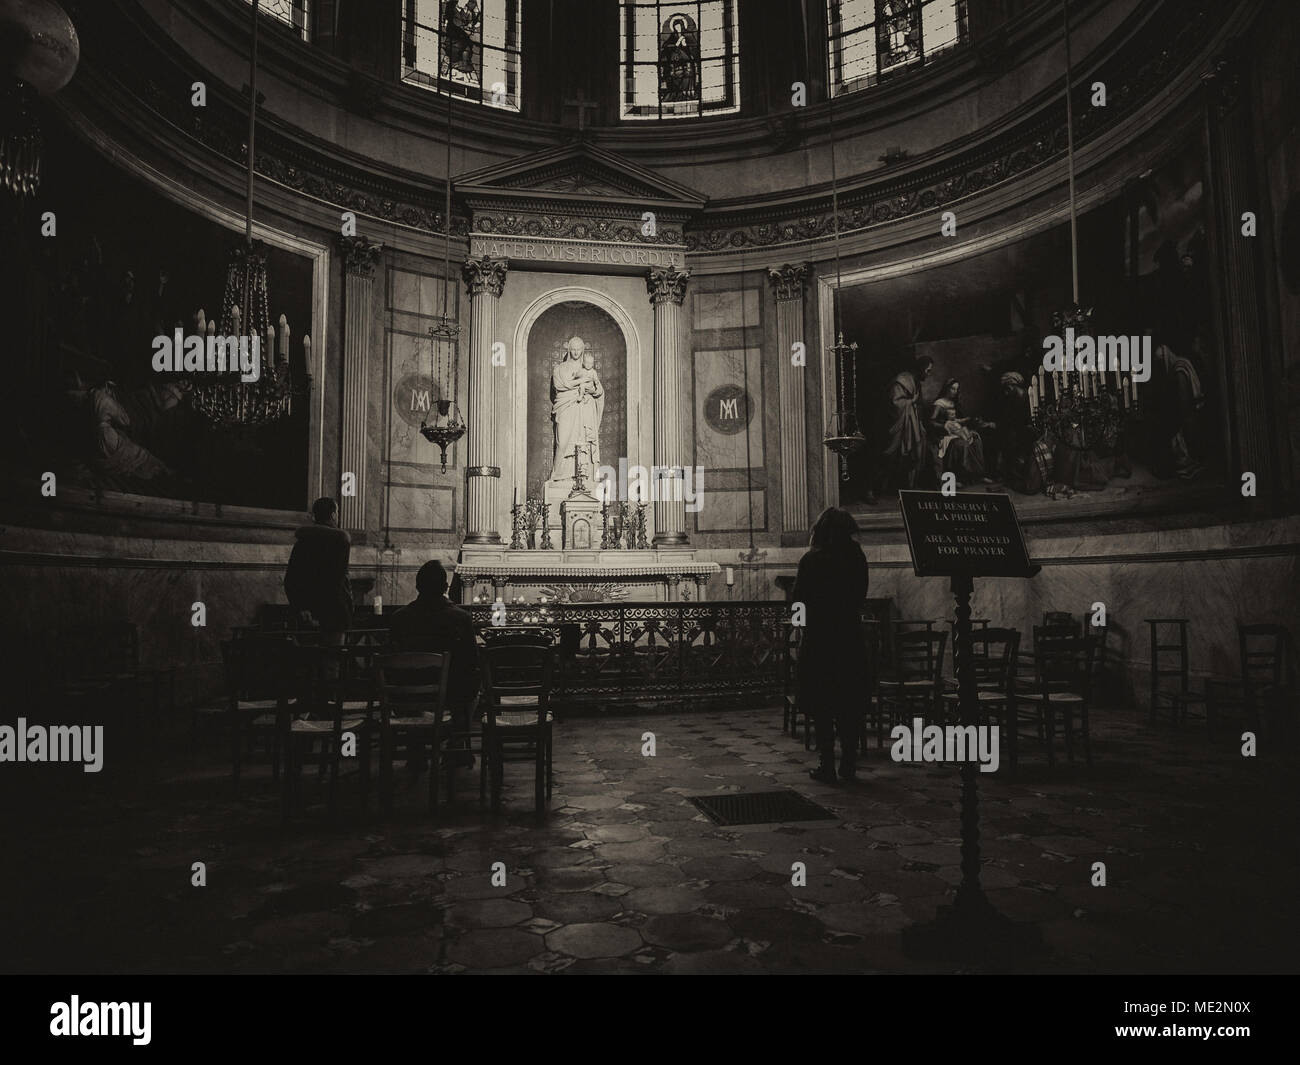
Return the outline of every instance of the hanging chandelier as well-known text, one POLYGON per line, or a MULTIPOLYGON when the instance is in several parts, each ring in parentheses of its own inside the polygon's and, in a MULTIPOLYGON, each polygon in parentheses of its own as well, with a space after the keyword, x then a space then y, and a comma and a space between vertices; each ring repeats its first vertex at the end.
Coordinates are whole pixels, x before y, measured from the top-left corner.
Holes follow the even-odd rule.
POLYGON ((430 367, 430 381, 436 385, 435 370, 442 371, 441 390, 445 395, 434 403, 435 412, 433 423, 423 418, 419 432, 429 441, 440 448, 441 472, 447 473, 447 448, 466 434, 467 426, 454 399, 455 381, 453 370, 457 360, 460 330, 459 322, 452 317, 449 298, 451 221, 451 149, 452 96, 448 92, 446 122, 444 232, 444 263, 441 316, 428 332, 431 340, 430 367))
POLYGON ((834 119, 834 95, 828 99, 832 205, 832 226, 836 284, 833 300, 834 334, 837 340, 826 352, 833 360, 839 385, 837 406, 826 429, 823 445, 838 457, 841 481, 849 480, 847 457, 863 448, 866 442, 860 429, 856 409, 856 343, 846 343, 842 329, 840 243, 834 119))
POLYGON ((55 0, 26 0, 22 3, 0 3, 0 38, 4 63, 0 75, 5 83, 0 92, 0 183, 9 194, 21 198, 36 195, 41 181, 42 139, 38 115, 38 95, 59 92, 73 76, 79 61, 79 39, 71 19, 55 0))
MULTIPOLYGON (((1117 447, 1125 423, 1139 412, 1137 383, 1131 375, 1122 375, 1120 371, 1066 369, 1049 372, 1040 367, 1028 383, 1028 399, 1031 423, 1037 432, 1053 441, 1074 441, 1080 449, 1101 445, 1117 447)), ((1068 0, 1061 0, 1064 15, 1065 85, 1067 129, 1067 167, 1069 196, 1072 304, 1052 314, 1052 326, 1064 345, 1072 339, 1089 334, 1093 308, 1083 308, 1080 303, 1078 237, 1073 126, 1072 77, 1068 0)))
MULTIPOLYGON (((274 323, 271 316, 267 277, 268 247, 252 237, 252 222, 255 158, 256 83, 258 42, 259 0, 251 4, 251 39, 245 228, 244 240, 234 246, 229 259, 220 315, 209 322, 200 308, 194 323, 199 336, 207 339, 209 350, 218 339, 218 324, 222 340, 258 348, 259 372, 256 380, 245 380, 240 376, 206 373, 188 377, 188 402, 212 427, 222 429, 254 429, 291 415, 293 397, 310 389, 310 375, 306 376, 303 388, 297 388, 289 362, 290 326, 282 313, 274 323)), ((302 340, 306 369, 311 367, 311 341, 307 335, 302 340)))
MULTIPOLYGON (((271 322, 266 274, 266 246, 260 242, 235 245, 228 264, 226 286, 219 318, 207 323, 201 309, 195 320, 198 334, 216 338, 219 323, 222 337, 259 339, 260 375, 256 382, 203 375, 189 378, 189 404, 214 428, 256 428, 291 414, 295 386, 289 363, 290 328, 285 315, 280 315, 277 324, 271 322)), ((303 346, 310 366, 310 337, 303 337, 303 346)))

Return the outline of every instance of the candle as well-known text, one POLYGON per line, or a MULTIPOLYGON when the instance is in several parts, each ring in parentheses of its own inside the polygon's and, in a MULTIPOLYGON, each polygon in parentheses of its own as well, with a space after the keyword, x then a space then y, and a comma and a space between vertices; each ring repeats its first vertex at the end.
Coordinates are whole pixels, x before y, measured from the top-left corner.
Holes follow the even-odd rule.
POLYGON ((1123 405, 1125 410, 1130 409, 1130 397, 1129 393, 1130 379, 1126 377, 1123 378, 1121 387, 1123 400, 1123 405))
POLYGON ((1031 389, 1028 393, 1029 411, 1030 411, 1031 419, 1035 419, 1037 416, 1037 397, 1035 389, 1031 389))
POLYGON ((286 315, 282 314, 279 318, 279 340, 277 353, 279 362, 288 362, 290 333, 286 315))
POLYGON ((734 586, 735 580, 733 567, 725 567, 725 582, 728 587, 734 586))
POLYGON ((383 611, 383 603, 381 594, 374 597, 373 603, 374 613, 377 615, 382 615, 383 611))

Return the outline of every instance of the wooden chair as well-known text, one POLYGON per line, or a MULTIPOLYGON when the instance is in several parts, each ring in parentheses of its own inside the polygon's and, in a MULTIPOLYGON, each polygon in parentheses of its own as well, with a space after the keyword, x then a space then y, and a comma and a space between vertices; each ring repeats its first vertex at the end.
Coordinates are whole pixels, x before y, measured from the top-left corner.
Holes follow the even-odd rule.
POLYGON ((1152 722, 1158 722, 1161 710, 1167 710, 1174 724, 1180 724, 1186 719, 1186 709, 1190 699, 1188 640, 1188 618, 1152 618, 1147 620, 1150 636, 1150 692, 1149 711, 1152 722), (1171 690, 1163 685, 1164 678, 1173 678, 1177 685, 1171 690))
POLYGON ((935 713, 942 684, 941 673, 948 634, 930 629, 897 632, 894 637, 894 668, 879 679, 877 685, 882 715, 888 711, 890 727, 917 711, 926 719, 935 713))
POLYGON ((534 764, 535 809, 541 813, 553 790, 553 717, 550 706, 555 657, 554 648, 512 644, 491 644, 481 649, 480 658, 484 680, 484 694, 481 704, 482 713, 484 769, 490 779, 493 810, 499 810, 504 779, 504 763, 508 760, 531 760, 534 764))
POLYGON ((1036 627, 1034 645, 1035 678, 1020 685, 1016 694, 1017 728, 1027 720, 1035 725, 1039 736, 1046 744, 1049 767, 1055 765, 1054 747, 1057 711, 1062 715, 1067 756, 1073 764, 1073 738, 1076 716, 1083 741, 1087 766, 1092 766, 1089 727, 1089 714, 1092 698, 1096 638, 1042 634, 1036 627))
POLYGON ((892 722, 888 722, 879 687, 881 670, 888 654, 888 639, 889 627, 873 618, 865 620, 862 625, 864 651, 868 672, 868 688, 864 695, 864 708, 860 750, 865 753, 868 735, 874 731, 878 747, 884 746, 887 725, 892 726, 892 722))
MULTIPOLYGON (((451 660, 450 653, 410 652, 377 656, 374 664, 380 711, 380 772, 382 803, 386 813, 391 813, 393 802, 393 762, 396 749, 403 743, 413 755, 418 748, 429 747, 429 810, 436 815, 438 802, 443 746, 453 734, 446 721, 446 699, 451 660)), ((454 766, 449 764, 448 800, 454 795, 454 766)))
POLYGON ((1061 611, 1045 611, 1043 625, 1039 628, 1052 634, 1078 637, 1082 635, 1080 623, 1072 613, 1061 611))
POLYGON ((1275 724, 1274 716, 1287 707, 1291 694, 1291 681, 1289 663, 1290 636, 1286 627, 1275 624, 1251 624, 1238 626, 1242 679, 1247 713, 1256 726, 1275 724))
MULTIPOLYGON (((977 724, 984 726, 994 722, 1005 731, 1011 768, 1015 771, 1018 760, 1018 717, 1016 677, 1019 654, 1020 632, 1014 629, 986 627, 972 633, 972 669, 975 675, 979 719, 977 724)), ((954 688, 941 693, 945 719, 950 722, 961 724, 960 692, 954 688)))
POLYGON ((363 809, 368 807, 372 723, 366 713, 347 697, 351 659, 345 647, 289 644, 284 650, 282 670, 290 696, 284 703, 288 713, 281 711, 281 733, 286 762, 282 798, 282 815, 287 821, 300 803, 302 765, 315 762, 323 773, 328 770, 328 816, 336 817, 338 782, 346 749, 354 746, 359 761, 360 791, 363 809))
POLYGON ((234 789, 238 793, 245 754, 253 751, 257 741, 261 739, 270 752, 273 780, 279 782, 281 773, 281 742, 289 695, 284 670, 291 643, 286 640, 264 636, 247 636, 221 643, 225 694, 224 699, 192 710, 192 729, 197 730, 200 721, 210 718, 222 721, 227 729, 231 746, 231 772, 234 789))

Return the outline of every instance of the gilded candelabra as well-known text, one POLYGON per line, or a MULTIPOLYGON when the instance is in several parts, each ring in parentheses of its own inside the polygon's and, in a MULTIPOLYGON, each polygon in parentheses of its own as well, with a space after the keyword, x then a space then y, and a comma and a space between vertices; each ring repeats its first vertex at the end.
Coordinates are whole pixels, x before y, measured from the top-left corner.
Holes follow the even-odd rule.
MULTIPOLYGON (((1084 448, 1102 445, 1117 449, 1126 422, 1140 413, 1136 380, 1118 370, 1040 370, 1028 381, 1028 399, 1032 425, 1039 436, 1045 435, 1053 444, 1068 443, 1084 448)), ((1067 328, 1078 336, 1087 332, 1092 311, 1075 307, 1067 311, 1054 313, 1052 321, 1058 335, 1065 337, 1067 328)))

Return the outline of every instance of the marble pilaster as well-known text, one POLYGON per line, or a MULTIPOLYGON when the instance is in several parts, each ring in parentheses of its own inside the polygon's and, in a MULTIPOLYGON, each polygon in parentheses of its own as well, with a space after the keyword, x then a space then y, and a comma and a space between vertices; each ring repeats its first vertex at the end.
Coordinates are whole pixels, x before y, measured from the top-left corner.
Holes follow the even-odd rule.
POLYGON ((371 313, 374 268, 382 250, 382 245, 370 242, 363 237, 338 237, 345 271, 344 304, 343 387, 341 407, 340 473, 354 475, 354 494, 340 494, 340 526, 346 529, 360 530, 365 528, 366 432, 367 411, 366 376, 370 361, 371 313))
POLYGON ((808 345, 803 336, 805 283, 810 264, 802 263, 769 268, 769 277, 776 301, 778 384, 779 389, 782 507, 782 529, 787 532, 804 531, 809 527, 807 480, 807 461, 805 399, 805 366, 793 364, 793 345, 800 342, 808 345))

